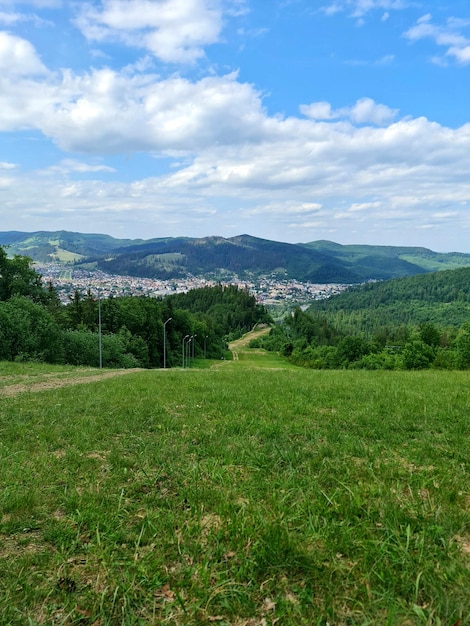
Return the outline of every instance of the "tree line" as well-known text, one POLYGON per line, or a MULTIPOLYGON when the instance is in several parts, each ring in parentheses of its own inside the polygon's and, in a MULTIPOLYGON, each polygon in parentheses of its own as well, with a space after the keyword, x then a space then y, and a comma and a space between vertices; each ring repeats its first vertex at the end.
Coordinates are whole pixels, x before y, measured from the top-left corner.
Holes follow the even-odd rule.
POLYGON ((470 266, 457 269, 430 273, 355 286, 342 293, 327 300, 317 301, 311 305, 310 311, 321 314, 337 328, 349 334, 360 334, 369 338, 383 326, 413 325, 430 322, 442 327, 448 326, 459 327, 470 319, 470 266))
POLYGON ((282 323, 274 327, 268 335, 251 342, 251 346, 279 352, 294 364, 305 367, 319 369, 389 369, 387 370, 436 368, 445 369, 470 369, 470 320, 459 326, 439 326, 429 321, 408 325, 396 324, 386 324, 377 328, 373 334, 357 333, 353 335, 339 329, 324 316, 314 311, 306 311, 296 308, 293 312, 286 316, 282 323))
POLYGON ((67 304, 62 304, 52 284, 44 285, 40 275, 34 270, 31 258, 18 255, 9 258, 5 249, 0 246, 0 360, 37 360, 46 362, 89 366, 122 367, 173 367, 191 364, 191 358, 221 359, 225 354, 228 341, 247 332, 257 323, 271 320, 265 308, 257 304, 255 298, 239 287, 217 285, 157 299, 146 296, 131 296, 104 299, 92 294, 90 290, 84 295, 76 291, 67 304))

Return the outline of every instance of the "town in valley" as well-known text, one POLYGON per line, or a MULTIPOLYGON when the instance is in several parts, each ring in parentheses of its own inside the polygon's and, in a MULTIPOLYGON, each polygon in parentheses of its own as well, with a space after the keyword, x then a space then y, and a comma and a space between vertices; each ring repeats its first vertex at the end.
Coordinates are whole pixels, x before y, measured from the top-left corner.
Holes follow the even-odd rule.
POLYGON ((37 264, 34 268, 41 274, 44 284, 52 284, 57 291, 61 301, 66 304, 77 290, 82 296, 90 292, 93 296, 105 298, 128 296, 145 296, 158 298, 199 288, 208 287, 218 284, 235 284, 251 293, 261 305, 276 308, 281 305, 306 306, 312 301, 326 298, 343 291, 350 285, 337 283, 325 284, 316 284, 270 275, 248 279, 241 279, 235 275, 227 273, 217 277, 203 277, 189 276, 170 280, 116 275, 109 274, 100 270, 87 270, 58 263, 37 264))

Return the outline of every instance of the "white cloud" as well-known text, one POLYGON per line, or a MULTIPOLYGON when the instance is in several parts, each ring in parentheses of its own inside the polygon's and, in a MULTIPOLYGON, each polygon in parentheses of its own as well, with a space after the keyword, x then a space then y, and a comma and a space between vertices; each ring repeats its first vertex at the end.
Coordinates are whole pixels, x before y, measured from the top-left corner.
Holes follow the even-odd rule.
POLYGON ((391 109, 385 105, 375 103, 371 98, 362 98, 352 107, 349 113, 350 118, 354 123, 361 124, 373 124, 379 126, 385 125, 393 121, 397 115, 399 111, 391 109))
POLYGON ((28 41, 5 32, 0 31, 0 73, 16 77, 22 76, 42 74, 46 73, 46 69, 40 60, 34 48, 28 41))
POLYGON ((396 118, 398 111, 390 108, 385 105, 375 103, 375 101, 369 98, 362 98, 357 101, 354 106, 341 108, 336 110, 332 109, 330 104, 326 102, 318 102, 307 105, 301 105, 300 110, 302 114, 314 120, 319 120, 348 119, 355 124, 373 124, 379 126, 385 125, 391 122, 396 118))
POLYGON ((314 120, 329 120, 335 117, 330 103, 324 101, 320 101, 306 105, 300 105, 299 108, 302 114, 314 120))
POLYGON ((282 240, 288 232, 295 232, 304 240, 313 240, 320 229, 324 234, 343 218, 349 235, 357 221, 410 231, 420 225, 435 224, 438 213, 443 227, 463 234, 470 229, 470 124, 452 130, 423 118, 399 120, 397 111, 366 97, 349 106, 335 109, 326 101, 301 106, 302 117, 270 116, 254 86, 241 82, 235 73, 192 81, 175 75, 165 79, 127 69, 119 72, 107 68, 86 73, 53 73, 44 68, 34 48, 24 40, 2 32, 4 44, 0 58, 0 128, 5 130, 36 129, 66 151, 89 154, 88 158, 61 160, 53 169, 22 173, 22 169, 2 163, 2 228, 19 229, 18 215, 28 223, 27 230, 45 227, 83 230, 83 224, 93 224, 93 230, 128 236, 119 230, 131 221, 142 224, 140 236, 227 233, 243 218, 244 231, 282 240), (116 182, 113 170, 106 162, 106 154, 130 154, 139 150, 174 159, 174 169, 126 183, 116 182))
MULTIPOLYGON (((411 41, 415 41, 426 38, 433 39, 436 45, 447 48, 446 53, 446 57, 453 57, 459 64, 466 64, 470 63, 470 39, 462 34, 462 30, 470 25, 470 20, 463 20, 455 18, 449 18, 445 24, 437 26, 432 23, 432 14, 426 14, 417 20, 414 26, 404 33, 404 37, 411 41)), ((437 59, 437 62, 442 64, 442 60, 437 59)))
POLYGON ((10 12, 11 13, 0 11, 0 24, 6 25, 9 26, 16 23, 16 22, 21 21, 23 20, 23 16, 22 14, 10 12))
POLYGON ((457 61, 462 64, 470 64, 470 41, 468 41, 468 45, 460 46, 461 47, 455 46, 451 46, 448 51, 447 54, 456 58, 457 61))
POLYGON ((9 170, 14 169, 18 166, 17 165, 12 163, 6 162, 0 162, 0 169, 9 170))
POLYGON ((94 4, 82 3, 76 23, 87 39, 95 41, 118 40, 127 45, 146 49, 162 61, 173 63, 192 63, 204 55, 204 47, 219 41, 223 23, 223 0, 102 0, 98 9, 94 4))
POLYGON ((114 168, 101 164, 92 164, 86 163, 72 159, 63 159, 58 165, 52 166, 45 171, 45 173, 54 175, 59 174, 66 175, 64 174, 76 173, 83 174, 104 172, 105 173, 112 173, 116 171, 114 168))

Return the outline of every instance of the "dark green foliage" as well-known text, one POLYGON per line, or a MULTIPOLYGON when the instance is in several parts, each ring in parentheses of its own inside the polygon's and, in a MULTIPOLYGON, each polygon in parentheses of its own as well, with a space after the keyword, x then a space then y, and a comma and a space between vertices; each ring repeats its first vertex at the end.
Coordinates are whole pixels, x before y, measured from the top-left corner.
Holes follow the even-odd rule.
POLYGON ((313 303, 308 312, 312 317, 311 323, 320 316, 339 333, 349 336, 342 346, 333 340, 328 342, 336 349, 336 358, 329 352, 327 361, 316 352, 312 353, 311 348, 317 344, 311 341, 307 327, 304 323, 304 345, 298 342, 298 347, 303 349, 292 355, 298 363, 315 367, 364 367, 368 369, 419 369, 431 367, 448 369, 470 367, 470 351, 467 347, 468 330, 466 324, 470 316, 470 268, 461 268, 455 270, 405 278, 355 287, 344 293, 324 301, 313 303), (358 345, 355 355, 352 345, 358 345), (308 346, 311 352, 304 352, 308 346))
POLYGON ((184 276, 190 272, 197 275, 223 271, 235 273, 241 276, 248 272, 252 275, 268 274, 314 282, 358 283, 365 280, 376 279, 381 280, 399 276, 407 276, 428 271, 441 263, 444 269, 446 262, 461 265, 470 263, 467 257, 447 259, 446 255, 441 255, 423 249, 364 246, 359 252, 352 246, 327 246, 328 242, 317 242, 313 244, 291 244, 267 240, 245 235, 226 239, 220 237, 159 239, 128 246, 116 251, 112 260, 94 259, 105 271, 166 279, 184 276))
POLYGON ((178 294, 167 298, 173 307, 183 309, 198 315, 200 319, 211 320, 212 325, 223 335, 230 335, 230 338, 235 338, 250 330, 258 323, 268 323, 272 321, 264 306, 256 304, 256 299, 245 290, 241 289, 234 285, 218 285, 216 286, 193 290, 183 294, 178 294))
POLYGON ((178 298, 156 299, 145 297, 131 297, 99 299, 89 291, 83 297, 77 290, 66 307, 61 305, 54 290, 50 285, 45 289, 29 258, 17 256, 10 260, 0 246, 0 360, 33 359, 54 363, 66 362, 76 365, 98 366, 100 362, 99 349, 101 333, 102 362, 105 367, 144 367, 181 366, 186 357, 187 367, 194 357, 219 358, 224 354, 227 336, 238 336, 261 321, 270 321, 267 312, 247 292, 236 287, 218 287, 195 290, 178 298))
POLYGON ((371 351, 370 343, 359 337, 346 336, 338 343, 337 350, 337 357, 340 365, 344 366, 348 366, 349 364, 359 360, 364 356, 368 355, 371 351))
MULTIPOLYGON (((99 335, 84 329, 83 330, 65 331, 63 334, 64 356, 64 361, 73 365, 84 366, 99 367, 99 335)), ((129 343, 126 336, 110 334, 101 336, 102 348, 102 363, 104 367, 116 367, 120 368, 139 367, 145 366, 145 363, 140 361, 128 350, 129 343)), ((143 353, 143 360, 145 360, 145 353, 143 353)))
POLYGON ((461 329, 458 334, 456 338, 455 343, 457 354, 457 362, 459 367, 465 369, 470 368, 470 324, 465 324, 461 329))
POLYGON ((441 333, 435 325, 430 322, 425 322, 419 325, 419 335, 421 340, 427 345, 435 348, 440 345, 441 341, 441 333))
POLYGON ((35 303, 24 297, 15 296, 6 302, 0 302, 0 360, 38 360, 53 363, 60 363, 63 357, 62 340, 62 332, 52 316, 44 306, 35 303))
POLYGON ((30 258, 16 255, 12 258, 8 258, 6 251, 0 245, 0 301, 5 301, 15 296, 26 296, 37 302, 46 302, 48 299, 48 292, 43 288, 40 275, 36 273, 32 267, 32 261, 30 258))
POLYGON ((234 286, 199 289, 177 297, 160 300, 147 297, 98 298, 89 291, 83 297, 77 290, 66 307, 61 305, 53 288, 43 289, 40 276, 32 270, 30 258, 18 257, 9 260, 0 246, 0 285, 3 301, 0 300, 0 360, 33 359, 56 363, 69 363, 78 365, 114 367, 168 367, 184 365, 189 367, 193 358, 220 358, 224 353, 227 338, 239 336, 261 321, 270 321, 267 312, 249 293, 234 286))
POLYGON ((460 326, 470 318, 470 267, 386 281, 359 286, 326 300, 313 303, 309 310, 323 314, 329 322, 348 334, 366 334, 370 336, 380 331, 384 326, 415 325, 430 323, 442 326, 460 326))
POLYGON ((435 349, 419 338, 415 338, 407 343, 404 348, 402 353, 403 365, 404 369, 426 369, 433 363, 435 356, 435 349))

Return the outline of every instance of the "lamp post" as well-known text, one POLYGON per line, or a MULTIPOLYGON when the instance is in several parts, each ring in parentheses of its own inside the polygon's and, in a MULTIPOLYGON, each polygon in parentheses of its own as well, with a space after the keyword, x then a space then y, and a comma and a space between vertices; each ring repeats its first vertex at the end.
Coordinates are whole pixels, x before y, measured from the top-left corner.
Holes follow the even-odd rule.
POLYGON ((204 359, 206 359, 206 348, 207 340, 208 336, 206 334, 204 337, 204 359))
POLYGON ((102 333, 101 312, 101 300, 100 291, 98 288, 98 326, 99 334, 98 332, 99 338, 99 367, 101 370, 102 366, 102 333))
POLYGON ((163 367, 166 368, 166 327, 167 323, 171 321, 173 319, 170 317, 164 322, 164 326, 163 339, 164 339, 163 346, 163 367))
POLYGON ((193 335, 194 339, 192 346, 192 357, 194 360, 195 352, 195 339, 197 336, 197 334, 193 335))
POLYGON ((193 337, 195 336, 191 335, 188 340, 186 346, 187 344, 187 348, 186 361, 188 367, 192 366, 191 365, 190 363, 191 355, 191 348, 190 344, 193 339, 193 337))
POLYGON ((185 341, 189 336, 188 334, 183 338, 182 343, 182 367, 184 370, 185 364, 185 341))

